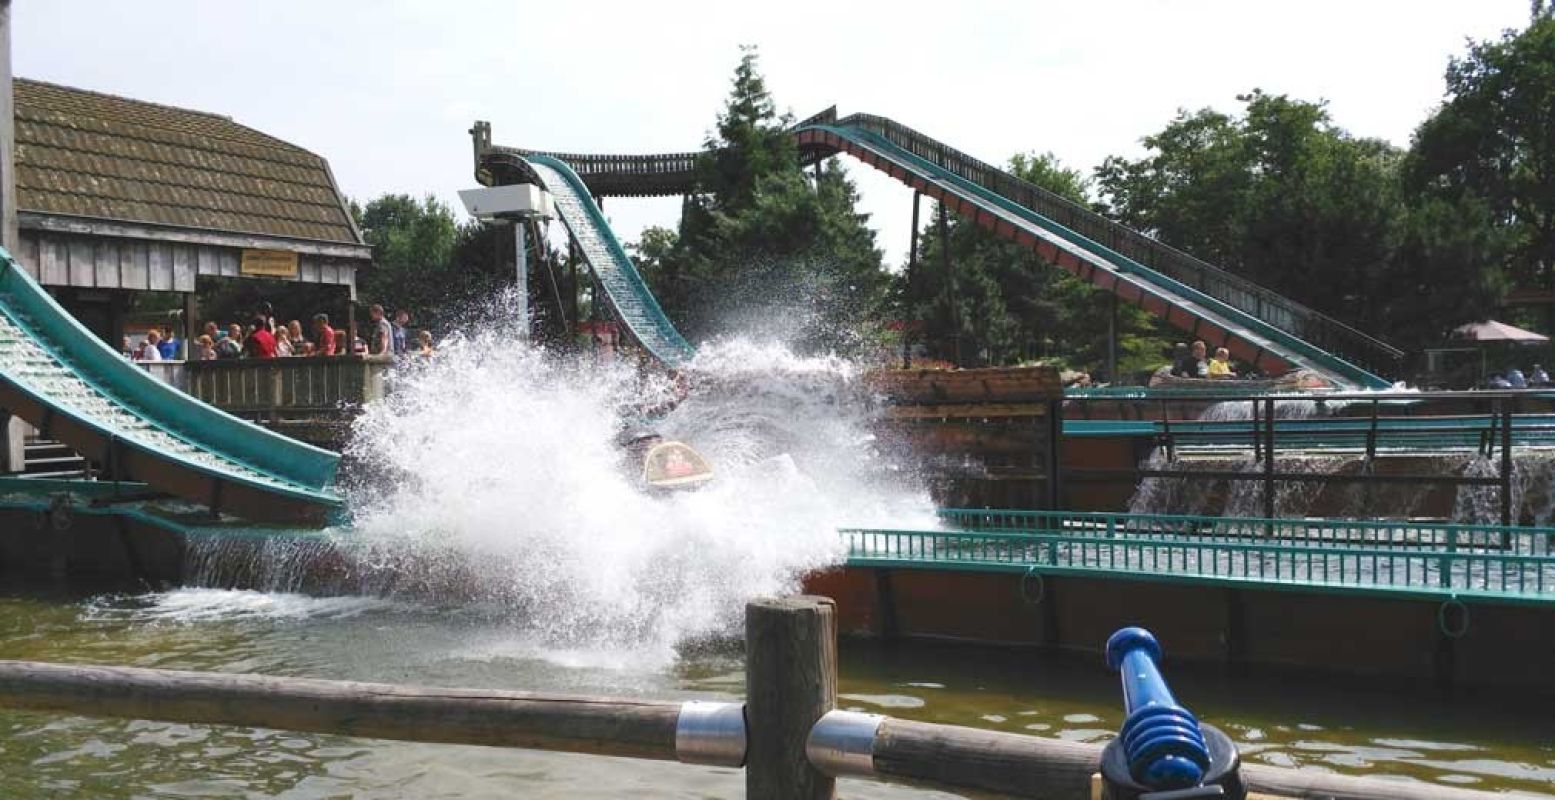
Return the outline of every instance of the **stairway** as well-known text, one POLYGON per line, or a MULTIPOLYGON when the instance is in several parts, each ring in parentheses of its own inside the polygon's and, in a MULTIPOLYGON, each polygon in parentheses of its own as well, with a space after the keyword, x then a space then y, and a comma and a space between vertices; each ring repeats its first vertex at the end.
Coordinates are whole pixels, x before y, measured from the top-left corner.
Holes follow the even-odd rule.
POLYGON ((35 436, 29 436, 24 442, 24 470, 18 477, 32 479, 86 479, 92 477, 94 471, 86 460, 65 444, 35 436))

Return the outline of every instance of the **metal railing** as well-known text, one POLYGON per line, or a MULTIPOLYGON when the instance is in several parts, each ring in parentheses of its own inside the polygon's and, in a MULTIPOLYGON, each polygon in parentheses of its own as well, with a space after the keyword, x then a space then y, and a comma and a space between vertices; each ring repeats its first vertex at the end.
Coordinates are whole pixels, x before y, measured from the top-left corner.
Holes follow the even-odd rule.
POLYGON ((941 513, 948 523, 971 529, 938 531, 867 529, 843 530, 850 566, 939 568, 960 571, 1015 572, 1038 578, 1043 575, 1107 575, 1177 583, 1254 584, 1280 588, 1474 598, 1510 602, 1555 603, 1555 529, 1393 522, 1277 520, 1091 513, 949 510, 941 513))
POLYGON ((1037 186, 887 118, 866 114, 851 114, 835 124, 868 130, 894 145, 1039 214, 1110 249, 1326 351, 1338 353, 1362 368, 1388 376, 1397 375, 1404 354, 1398 349, 1333 318, 1114 221, 1083 206, 1037 186))

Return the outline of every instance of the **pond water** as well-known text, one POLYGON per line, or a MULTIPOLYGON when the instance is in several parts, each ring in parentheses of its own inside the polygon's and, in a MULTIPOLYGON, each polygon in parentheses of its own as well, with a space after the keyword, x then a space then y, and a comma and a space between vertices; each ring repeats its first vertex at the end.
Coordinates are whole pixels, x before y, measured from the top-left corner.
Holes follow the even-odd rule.
MULTIPOLYGON (((314 598, 291 594, 199 589, 126 596, 13 584, 0 589, 0 658, 673 699, 736 697, 744 692, 738 643, 713 642, 666 660, 657 649, 559 648, 524 634, 530 627, 505 607, 416 605, 366 598, 314 598)), ((744 777, 736 770, 488 748, 400 743, 265 730, 0 712, 0 796, 325 798, 342 797, 739 797, 744 777)), ((1254 681, 1174 674, 1166 665, 1179 699, 1237 739, 1248 761, 1534 794, 1555 793, 1555 721, 1538 709, 1498 709, 1304 681, 1254 681)), ((1116 680, 1090 659, 1043 658, 1017 651, 962 646, 843 643, 840 705, 904 717, 1085 741, 1105 741, 1121 722, 1116 680)), ((841 789, 846 797, 937 797, 938 793, 852 780, 841 789)))

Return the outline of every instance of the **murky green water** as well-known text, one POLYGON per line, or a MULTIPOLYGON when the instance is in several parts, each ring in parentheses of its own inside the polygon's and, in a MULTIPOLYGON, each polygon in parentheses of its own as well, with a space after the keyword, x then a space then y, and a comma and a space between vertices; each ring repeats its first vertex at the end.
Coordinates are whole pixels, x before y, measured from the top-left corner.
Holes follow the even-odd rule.
MULTIPOLYGON (((526 641, 515 621, 490 609, 414 607, 358 598, 326 599, 208 590, 185 590, 154 596, 88 596, 0 588, 0 658, 124 665, 678 699, 740 694, 744 685, 738 654, 705 651, 667 664, 640 653, 557 648, 526 641)), ((283 732, 0 712, 0 797, 188 797, 301 798, 350 797, 740 797, 743 775, 732 770, 484 748, 407 744, 283 732)), ((1389 776, 1506 791, 1555 794, 1555 722, 1544 708, 1494 710, 1316 684, 1175 676, 1174 687, 1183 701, 1238 739, 1251 762, 1389 776)), ((901 716, 1087 741, 1105 740, 1120 722, 1116 683, 1094 664, 998 650, 943 646, 848 644, 842 649, 842 705, 901 716)), ((929 797, 942 795, 864 782, 848 782, 842 793, 849 797, 929 797)))

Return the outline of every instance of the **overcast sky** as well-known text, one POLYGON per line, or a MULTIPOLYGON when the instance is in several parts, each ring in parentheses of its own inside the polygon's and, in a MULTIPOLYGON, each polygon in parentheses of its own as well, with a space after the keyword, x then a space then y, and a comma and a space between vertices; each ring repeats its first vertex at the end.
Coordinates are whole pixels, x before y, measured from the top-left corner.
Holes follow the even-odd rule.
MULTIPOLYGON (((886 115, 992 163, 1004 163, 1013 152, 1046 151, 1087 172, 1109 154, 1138 155, 1139 138, 1162 127, 1179 108, 1235 108, 1235 96, 1252 88, 1329 102, 1334 121, 1351 131, 1407 145, 1412 130, 1442 98, 1442 70, 1470 39, 1485 39, 1527 22, 1529 0, 1227 2, 974 2, 804 3, 546 2, 279 0, 14 0, 13 69, 22 76, 226 115, 327 157, 344 192, 363 201, 386 192, 433 193, 458 209, 456 190, 473 185, 469 126, 474 119, 490 120, 497 144, 587 152, 631 153, 696 149, 705 138, 728 90, 740 43, 758 45, 768 85, 779 105, 802 117, 829 106, 886 115)), ((904 258, 911 191, 855 162, 852 171, 892 265, 904 258)), ((623 239, 632 241, 646 224, 674 225, 679 201, 610 199, 605 208, 623 239)))

